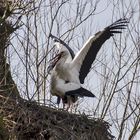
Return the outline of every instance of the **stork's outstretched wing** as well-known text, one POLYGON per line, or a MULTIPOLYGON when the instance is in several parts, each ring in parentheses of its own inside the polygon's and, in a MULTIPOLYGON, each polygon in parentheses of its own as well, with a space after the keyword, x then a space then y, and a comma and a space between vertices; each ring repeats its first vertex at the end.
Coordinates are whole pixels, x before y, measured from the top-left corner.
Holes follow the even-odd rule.
POLYGON ((127 25, 128 21, 127 19, 120 19, 118 20, 109 26, 104 29, 104 30, 99 32, 95 34, 96 35, 89 38, 89 39, 82 48, 77 54, 73 60, 72 63, 72 67, 76 67, 77 70, 78 68, 79 74, 79 78, 82 85, 84 83, 85 78, 89 72, 92 64, 95 59, 97 54, 101 47, 103 43, 107 40, 112 36, 117 33, 122 33, 122 29, 125 29, 127 25))

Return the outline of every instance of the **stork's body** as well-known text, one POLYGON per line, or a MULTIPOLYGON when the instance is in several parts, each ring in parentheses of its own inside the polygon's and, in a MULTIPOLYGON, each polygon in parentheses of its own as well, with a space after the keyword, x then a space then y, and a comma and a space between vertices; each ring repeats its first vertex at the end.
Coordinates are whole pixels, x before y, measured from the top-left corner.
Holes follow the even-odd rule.
MULTIPOLYGON (((88 91, 81 87, 80 81, 77 75, 78 75, 78 70, 77 72, 76 67, 74 67, 71 65, 72 57, 70 57, 70 53, 68 51, 64 51, 61 57, 53 69, 51 73, 51 83, 50 90, 52 95, 55 95, 63 99, 63 103, 67 103, 69 107, 72 103, 77 102, 78 96, 84 96, 77 93, 81 92, 79 90, 83 89, 84 93, 85 91, 91 94, 89 95, 92 97, 94 97, 94 95, 88 91), (65 95, 68 94, 73 93, 74 91, 75 95, 65 95)), ((58 42, 54 44, 57 45, 61 45, 58 42)), ((58 102, 59 104, 59 101, 58 102)))
POLYGON ((96 96, 89 91, 83 88, 81 84, 83 84, 86 77, 90 70, 92 64, 95 59, 97 54, 101 47, 103 43, 116 33, 121 33, 121 30, 124 29, 128 22, 126 19, 120 19, 114 23, 103 30, 95 34, 95 36, 91 36, 81 49, 75 56, 72 50, 63 41, 51 35, 54 38, 58 41, 55 43, 55 47, 57 47, 59 51, 57 56, 56 56, 54 60, 55 60, 49 67, 49 71, 51 71, 51 84, 50 88, 51 94, 59 97, 59 100, 61 97, 63 101, 67 103, 71 104, 71 102, 75 102, 79 96, 82 97, 86 96, 89 97, 94 97, 96 96))

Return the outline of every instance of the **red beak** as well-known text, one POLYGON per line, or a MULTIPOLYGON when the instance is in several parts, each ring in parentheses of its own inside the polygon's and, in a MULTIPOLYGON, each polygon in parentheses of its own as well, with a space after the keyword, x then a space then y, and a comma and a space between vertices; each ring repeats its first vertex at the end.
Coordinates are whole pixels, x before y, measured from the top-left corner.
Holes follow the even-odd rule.
POLYGON ((54 68, 56 64, 59 60, 61 57, 61 53, 58 53, 56 56, 51 59, 50 58, 50 63, 47 69, 48 73, 50 73, 50 71, 54 68))

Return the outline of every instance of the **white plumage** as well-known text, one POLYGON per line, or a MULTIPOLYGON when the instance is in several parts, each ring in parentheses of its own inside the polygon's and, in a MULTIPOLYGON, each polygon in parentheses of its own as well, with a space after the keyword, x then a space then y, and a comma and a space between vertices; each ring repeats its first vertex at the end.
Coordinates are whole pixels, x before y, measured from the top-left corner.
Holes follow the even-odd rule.
POLYGON ((70 47, 64 42, 56 37, 52 35, 49 35, 53 38, 54 38, 56 42, 55 41, 54 47, 57 47, 58 51, 58 53, 54 59, 53 58, 54 61, 50 63, 50 65, 48 68, 48 72, 51 72, 51 77, 50 90, 51 94, 57 96, 58 98, 58 104, 60 101, 60 99, 62 99, 64 104, 68 102, 69 106, 73 103, 77 101, 78 97, 85 97, 83 96, 91 97, 95 97, 95 95, 81 86, 81 84, 83 84, 86 77, 90 70, 92 64, 96 57, 96 56, 102 45, 105 41, 115 34, 120 33, 123 28, 124 30, 127 25, 128 21, 125 19, 120 19, 104 29, 104 30, 97 33, 93 36, 90 37, 81 49, 75 56, 74 53, 70 47))

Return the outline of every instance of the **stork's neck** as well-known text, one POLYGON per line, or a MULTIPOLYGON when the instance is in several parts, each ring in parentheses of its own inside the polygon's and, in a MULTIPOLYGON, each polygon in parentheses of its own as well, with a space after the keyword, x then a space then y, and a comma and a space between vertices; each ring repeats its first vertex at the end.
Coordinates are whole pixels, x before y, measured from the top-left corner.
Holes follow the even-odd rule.
POLYGON ((61 59, 57 62, 56 67, 56 69, 62 69, 62 68, 64 65, 67 59, 66 56, 62 58, 59 58, 61 59))

